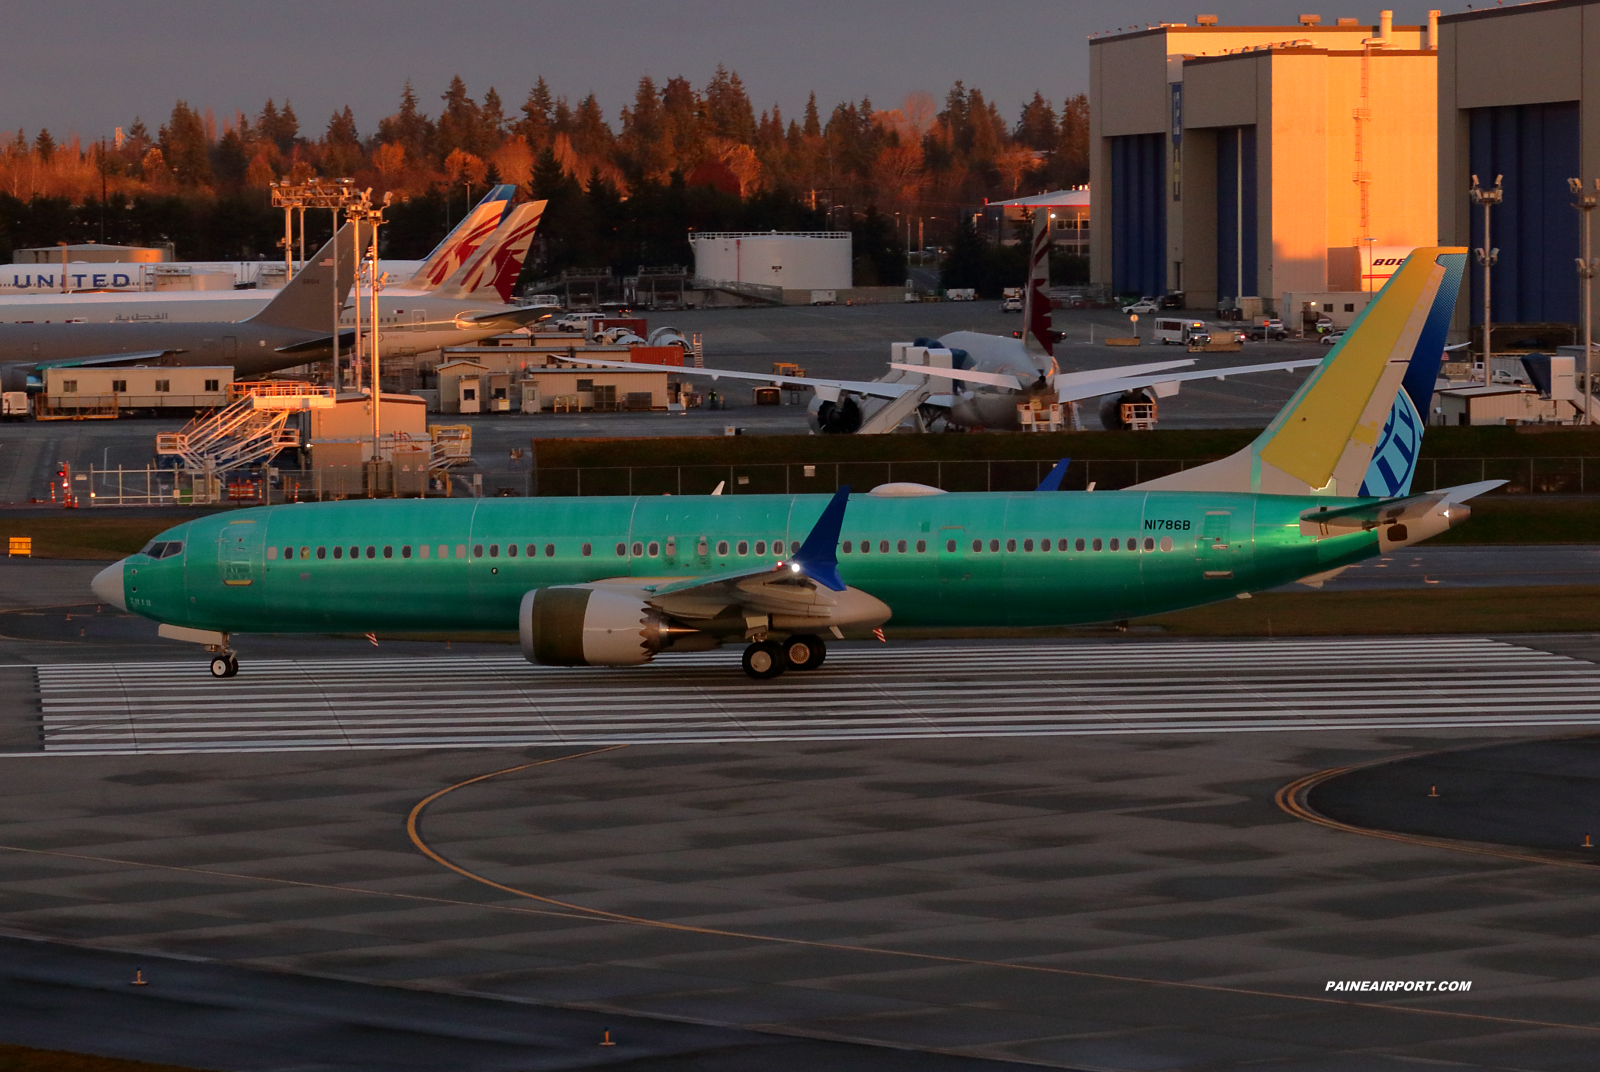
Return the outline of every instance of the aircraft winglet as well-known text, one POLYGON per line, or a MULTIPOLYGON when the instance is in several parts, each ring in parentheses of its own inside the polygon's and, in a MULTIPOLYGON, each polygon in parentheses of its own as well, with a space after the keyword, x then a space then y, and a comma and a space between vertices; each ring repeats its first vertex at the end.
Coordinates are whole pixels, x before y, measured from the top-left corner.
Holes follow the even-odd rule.
POLYGON ((841 486, 791 560, 807 576, 833 591, 844 591, 847 587, 838 574, 837 548, 850 491, 850 486, 841 486))
POLYGON ((1070 463, 1071 458, 1061 458, 1044 478, 1035 490, 1040 492, 1051 491, 1058 491, 1070 463))

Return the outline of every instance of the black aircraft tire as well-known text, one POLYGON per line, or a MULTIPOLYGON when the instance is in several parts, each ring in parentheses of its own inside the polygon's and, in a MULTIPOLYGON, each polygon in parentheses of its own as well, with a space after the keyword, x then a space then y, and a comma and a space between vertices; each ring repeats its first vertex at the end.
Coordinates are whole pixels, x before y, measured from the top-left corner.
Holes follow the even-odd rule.
POLYGON ((813 635, 797 635, 789 638, 784 645, 785 662, 790 669, 806 671, 818 669, 826 659, 826 645, 820 637, 813 635))
POLYGON ((786 668, 783 650, 776 644, 768 640, 748 645, 743 655, 742 665, 746 674, 756 680, 770 680, 782 674, 786 668))
POLYGON ((231 676, 236 670, 235 665, 225 656, 220 655, 213 658, 210 663, 210 670, 214 678, 225 678, 231 676))

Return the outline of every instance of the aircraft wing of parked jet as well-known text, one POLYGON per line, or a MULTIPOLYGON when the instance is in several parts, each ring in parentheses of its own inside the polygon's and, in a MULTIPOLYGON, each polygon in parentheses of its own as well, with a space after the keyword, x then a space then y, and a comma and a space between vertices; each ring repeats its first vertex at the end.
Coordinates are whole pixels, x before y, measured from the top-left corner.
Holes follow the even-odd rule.
MULTIPOLYGON (((1182 372, 1168 371, 1173 367, 1192 365, 1193 361, 1159 363, 1149 366, 1112 367, 1068 374, 1058 373, 1048 378, 1062 403, 1153 387, 1163 397, 1176 391, 1177 385, 1183 382, 1206 379, 1223 380, 1231 376, 1276 371, 1292 371, 1314 367, 1321 363, 1321 358, 1303 359, 1182 372), (1170 384, 1172 391, 1160 390, 1170 384)), ((990 374, 896 363, 890 363, 893 368, 943 378, 1022 390, 1025 386, 1006 374, 990 374)))

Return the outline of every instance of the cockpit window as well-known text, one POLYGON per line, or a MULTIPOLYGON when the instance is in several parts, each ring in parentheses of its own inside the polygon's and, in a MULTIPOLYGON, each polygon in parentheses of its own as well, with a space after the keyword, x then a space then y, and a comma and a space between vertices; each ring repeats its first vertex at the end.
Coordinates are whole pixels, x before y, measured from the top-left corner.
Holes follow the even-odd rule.
POLYGON ((156 557, 155 549, 160 546, 160 542, 153 539, 146 544, 138 553, 151 557, 156 557))
POLYGON ((175 556, 182 553, 183 545, 182 541, 152 541, 139 552, 153 559, 158 559, 175 556))

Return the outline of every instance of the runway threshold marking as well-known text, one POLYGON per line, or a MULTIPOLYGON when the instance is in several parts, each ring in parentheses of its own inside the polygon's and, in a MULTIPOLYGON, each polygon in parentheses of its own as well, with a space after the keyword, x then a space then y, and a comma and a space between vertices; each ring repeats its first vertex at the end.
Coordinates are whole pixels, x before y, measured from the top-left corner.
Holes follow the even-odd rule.
MULTIPOLYGON (((1345 774, 1411 759, 1481 749, 1483 744, 1476 742, 1453 748, 1421 750, 1366 762, 1322 770, 1293 781, 1278 790, 1273 799, 1279 808, 1295 818, 1341 832, 1463 854, 1505 859, 1541 865, 1594 871, 1600 864, 1593 860, 1568 859, 1554 854, 1541 854, 1536 850, 1519 851, 1485 844, 1353 825, 1326 816, 1309 805, 1309 793, 1318 786, 1345 774)), ((1590 733, 1524 739, 1542 741, 1593 737, 1590 733)), ((1497 747, 1520 743, 1517 739, 1498 742, 1497 747)))
POLYGON ((778 945, 887 957, 932 964, 949 964, 1183 990, 1282 1000, 1299 1003, 1375 1010, 1392 1013, 1510 1026, 1567 1030, 1600 1036, 1600 1026, 1446 1010, 1410 1005, 1395 1005, 1269 990, 1135 976, 1010 961, 1000 961, 780 936, 661 920, 594 908, 550 897, 499 882, 464 867, 431 846, 422 835, 422 816, 431 805, 457 791, 495 779, 570 759, 590 757, 627 746, 618 746, 518 765, 467 778, 424 797, 408 813, 405 829, 414 846, 427 858, 461 876, 501 892, 563 910, 563 916, 577 913, 600 922, 778 945))
POLYGON ((747 681, 730 652, 674 656, 638 669, 534 667, 515 655, 405 659, 257 660, 238 678, 218 682, 193 662, 38 665, 44 753, 128 754, 309 749, 375 749, 652 743, 856 740, 1145 733, 1600 725, 1600 669, 1587 661, 1481 638, 1339 639, 1288 641, 950 645, 837 651, 823 669, 764 683, 747 681))

